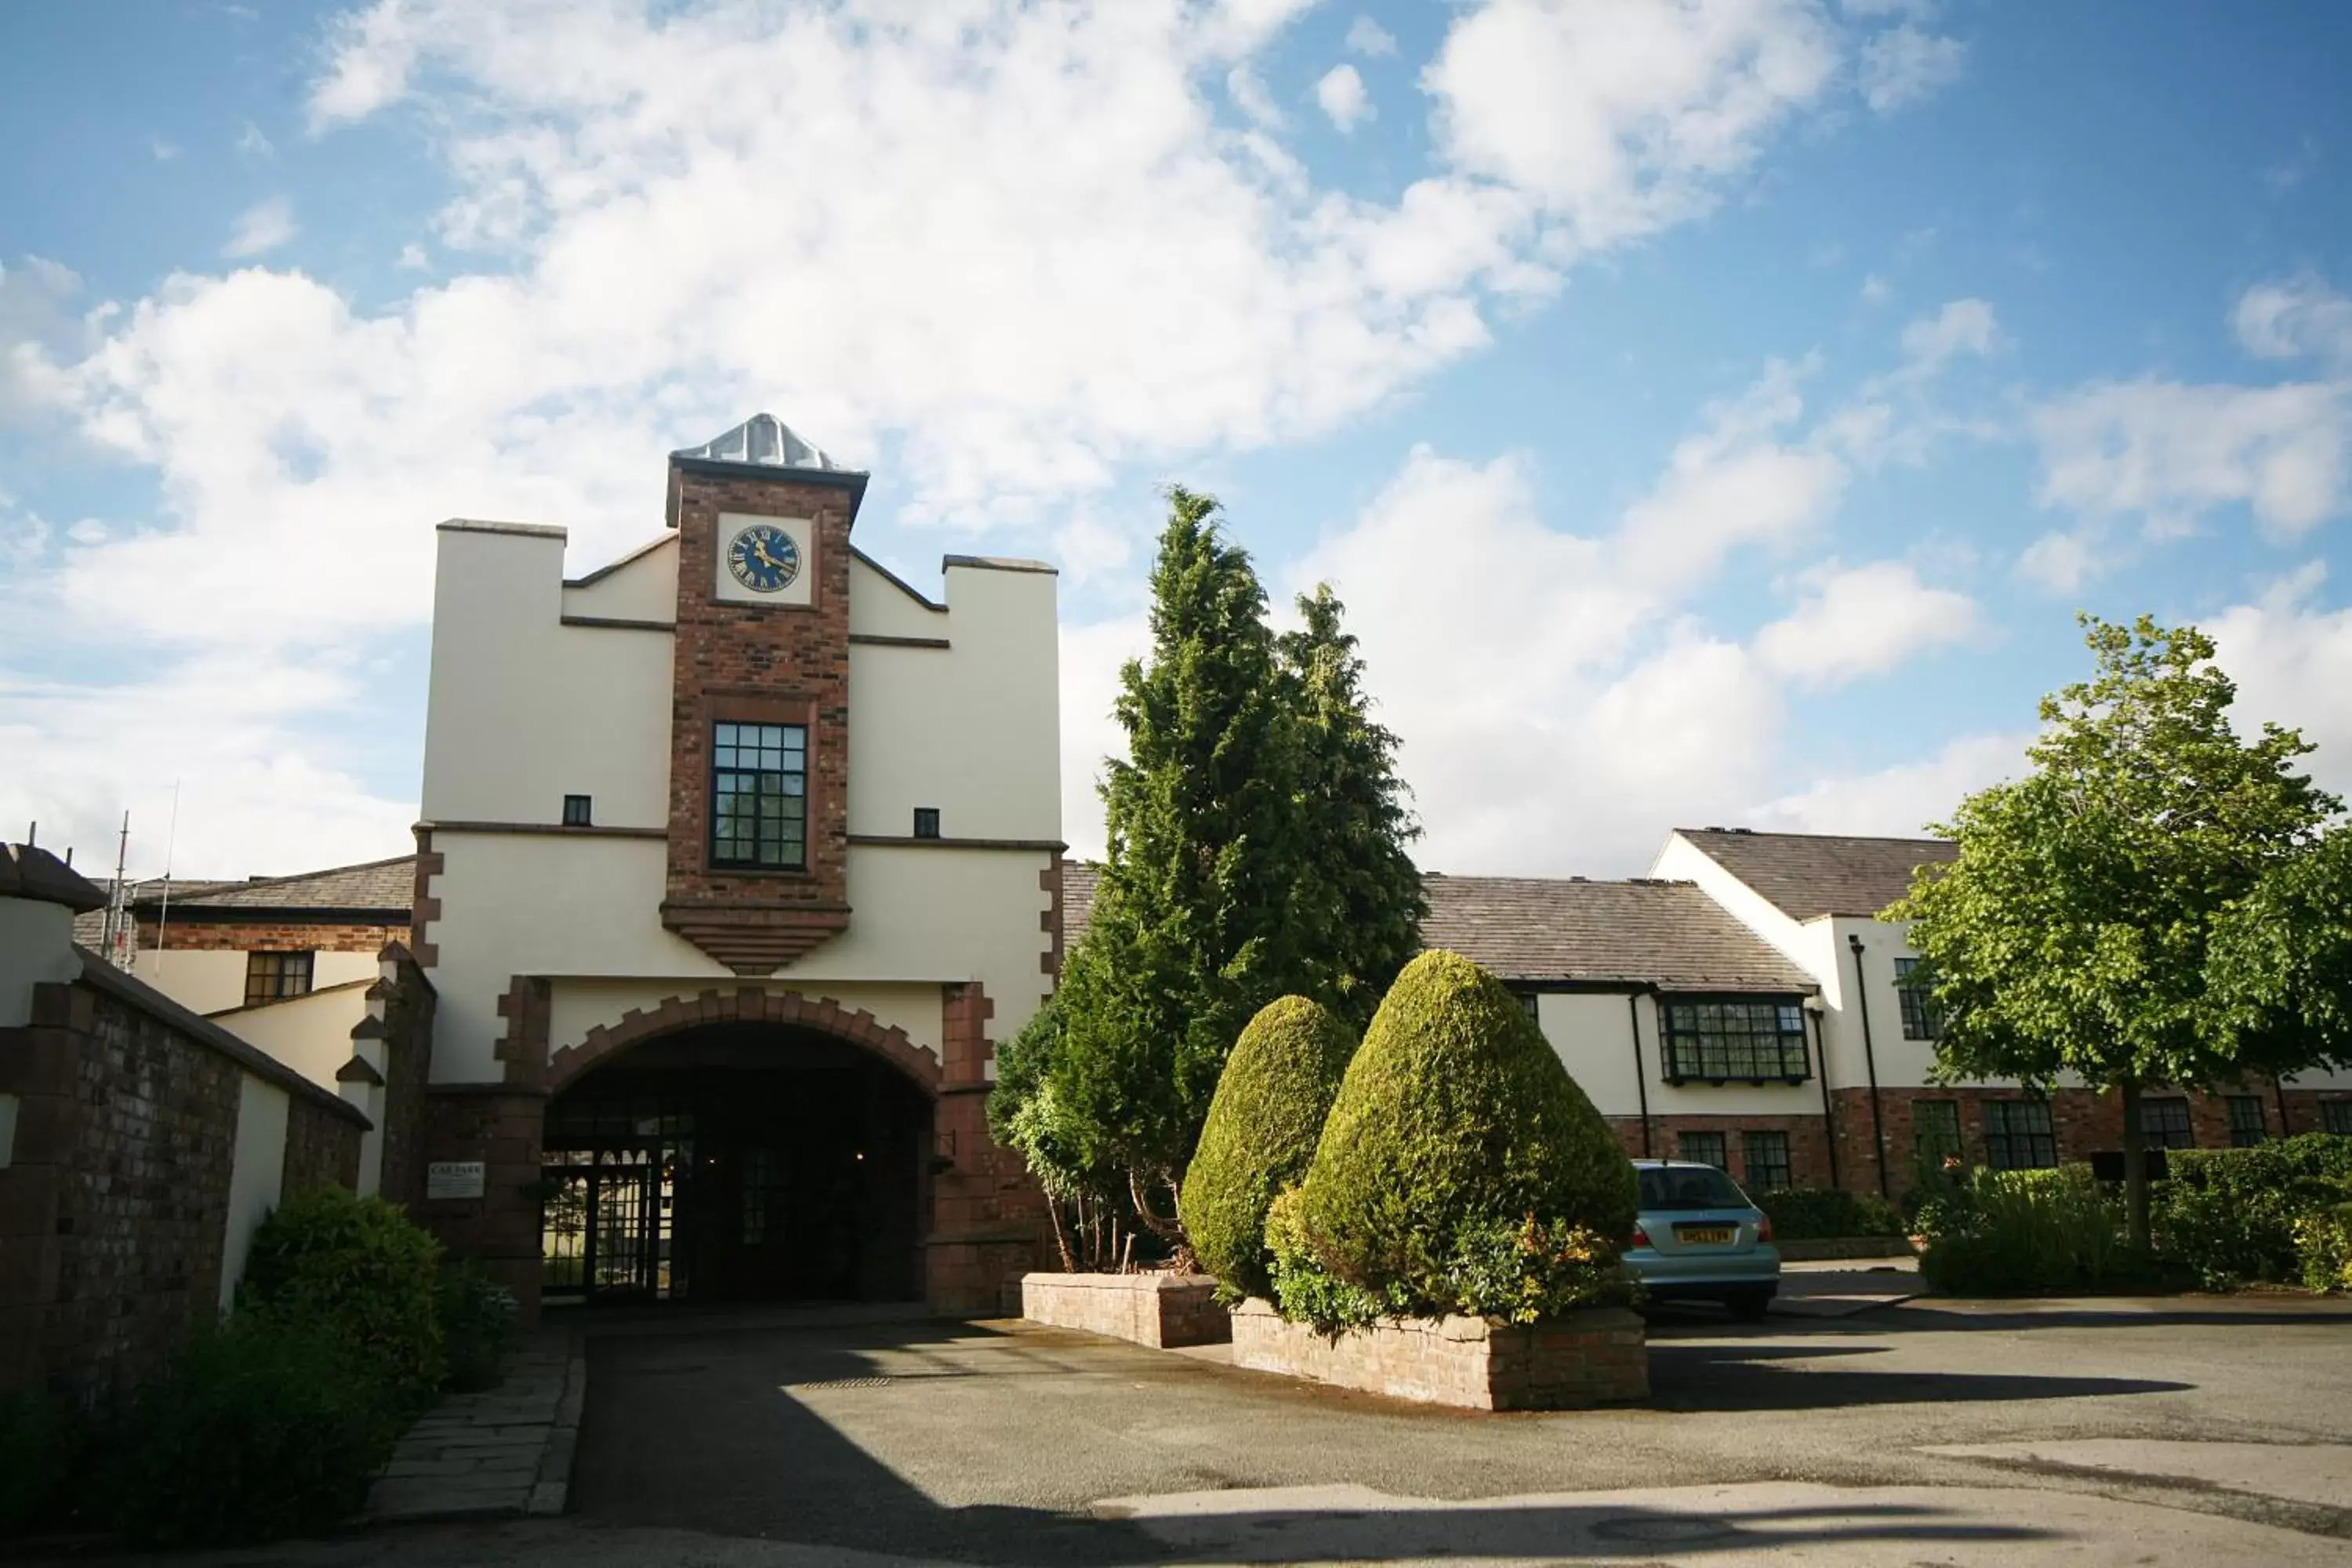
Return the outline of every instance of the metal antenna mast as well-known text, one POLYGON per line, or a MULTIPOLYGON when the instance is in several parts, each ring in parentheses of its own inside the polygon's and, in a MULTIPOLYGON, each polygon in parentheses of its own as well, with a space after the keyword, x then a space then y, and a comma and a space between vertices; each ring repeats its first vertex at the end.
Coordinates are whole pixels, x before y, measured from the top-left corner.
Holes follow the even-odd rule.
POLYGON ((126 882, 127 844, 131 813, 126 809, 119 837, 118 861, 111 886, 104 922, 101 951, 107 962, 118 968, 129 968, 128 958, 133 950, 128 908, 128 888, 126 882))
POLYGON ((163 875, 155 947, 157 974, 160 974, 165 924, 167 921, 173 857, 176 837, 176 819, 180 791, 180 781, 175 779, 169 827, 167 831, 166 861, 163 875))

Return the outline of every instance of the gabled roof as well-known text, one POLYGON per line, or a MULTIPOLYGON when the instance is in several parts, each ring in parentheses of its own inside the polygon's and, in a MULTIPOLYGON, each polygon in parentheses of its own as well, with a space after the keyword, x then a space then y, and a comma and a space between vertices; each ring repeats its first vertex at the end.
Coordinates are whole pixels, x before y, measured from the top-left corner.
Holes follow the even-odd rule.
POLYGON ((173 906, 267 910, 349 910, 356 911, 408 910, 414 896, 415 856, 410 855, 278 878, 257 878, 245 882, 221 884, 190 894, 176 886, 173 889, 173 906))
POLYGON ((1873 918, 1908 891, 1914 870, 1922 865, 1948 863, 1958 858, 1958 845, 1948 840, 1763 833, 1742 829, 1684 829, 1676 833, 1791 918, 1802 921, 1826 916, 1873 918))
MULTIPOLYGON (((1448 949, 1468 957, 1506 981, 1519 983, 1653 985, 1670 990, 1802 994, 1816 989, 1812 978, 1733 919, 1693 883, 1466 877, 1429 874, 1423 879, 1429 911, 1421 930, 1424 947, 1448 949)), ((1100 867, 1073 861, 1064 867, 1063 913, 1066 952, 1085 933, 1098 886, 1100 867)))
POLYGON ((1816 988, 1809 975, 1740 924, 1694 883, 1644 879, 1616 881, 1429 875, 1423 879, 1429 912, 1422 926, 1423 945, 1460 952, 1507 982, 1644 984, 1671 990, 1804 993, 1816 988))

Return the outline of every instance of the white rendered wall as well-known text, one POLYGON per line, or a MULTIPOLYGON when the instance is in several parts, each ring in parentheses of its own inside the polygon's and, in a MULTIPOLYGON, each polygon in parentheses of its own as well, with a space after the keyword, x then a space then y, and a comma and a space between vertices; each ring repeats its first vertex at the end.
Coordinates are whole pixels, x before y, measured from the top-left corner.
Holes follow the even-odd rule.
POLYGON ((426 821, 558 824, 565 794, 590 795, 596 825, 662 828, 667 825, 673 638, 661 633, 562 626, 562 531, 485 531, 478 525, 444 524, 439 536, 422 808, 426 821))
POLYGON ((80 976, 83 963, 72 945, 72 912, 63 905, 39 900, 0 897, 0 1027, 22 1026, 30 1020, 33 988, 37 984, 68 983, 80 976))
POLYGON ((131 973, 192 1011, 208 1015, 243 1006, 247 968, 247 953, 235 950, 155 950, 151 947, 138 950, 131 973))
MULTIPOLYGON (((750 984, 660 925, 668 850, 661 839, 455 833, 436 835, 446 866, 432 886, 444 911, 428 933, 437 951, 435 1080, 482 1082, 500 1076, 491 1049, 505 1029, 496 1005, 515 974, 652 983, 659 995, 750 984)), ((1049 984, 1039 965, 1050 941, 1038 921, 1048 902, 1038 879, 1051 862, 1051 852, 906 846, 853 846, 847 860, 852 926, 766 981, 780 988, 835 994, 842 985, 982 982, 995 1005, 991 1036, 1002 1041, 1029 1017, 1049 984)), ((564 1026, 583 1034, 591 1022, 617 1020, 625 1006, 603 1021, 572 1015, 564 1026)), ((937 1048, 936 1025, 922 1043, 937 1048)))
MULTIPOLYGON (((924 635, 949 637, 948 650, 856 644, 850 647, 849 827, 852 834, 907 837, 915 807, 937 807, 942 837, 1056 841, 1060 837, 1058 691, 1055 577, 1045 572, 950 567, 946 574, 950 614, 924 635)), ((861 563, 853 591, 853 625, 860 591, 911 606, 904 593, 861 563)))
POLYGON ((589 583, 566 583, 561 595, 562 614, 638 621, 674 622, 676 615, 677 533, 673 531, 625 557, 611 571, 589 583))
POLYGON ((367 977, 286 1000, 215 1015, 213 1020, 333 1094, 341 1090, 335 1075, 353 1056, 351 1030, 368 1014, 366 990, 375 978, 373 963, 367 977))
MULTIPOLYGON (((1640 1096, 1634 1068, 1627 996, 1617 993, 1538 994, 1538 1025, 1571 1076, 1605 1117, 1633 1117, 1640 1113, 1640 1096)), ((1654 1075, 1655 1062, 1644 1060, 1645 1069, 1654 1075)))
POLYGON ((886 636, 937 638, 951 637, 950 615, 944 608, 936 608, 865 558, 854 553, 850 577, 850 632, 855 636, 886 636))
POLYGON ((286 1090, 242 1073, 222 1266, 219 1304, 224 1311, 233 1305, 236 1289, 241 1279, 253 1233, 280 1201, 290 1099, 286 1090))

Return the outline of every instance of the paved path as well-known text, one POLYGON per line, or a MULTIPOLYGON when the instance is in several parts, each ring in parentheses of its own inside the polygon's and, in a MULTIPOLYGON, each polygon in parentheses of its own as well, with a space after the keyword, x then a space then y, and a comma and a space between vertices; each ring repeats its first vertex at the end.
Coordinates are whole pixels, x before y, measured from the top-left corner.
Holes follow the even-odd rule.
POLYGON ((404 1436, 383 1474, 372 1487, 365 1516, 376 1523, 564 1512, 584 1394, 584 1363, 576 1333, 557 1328, 534 1333, 510 1353, 501 1384, 488 1391, 451 1396, 425 1415, 404 1436))

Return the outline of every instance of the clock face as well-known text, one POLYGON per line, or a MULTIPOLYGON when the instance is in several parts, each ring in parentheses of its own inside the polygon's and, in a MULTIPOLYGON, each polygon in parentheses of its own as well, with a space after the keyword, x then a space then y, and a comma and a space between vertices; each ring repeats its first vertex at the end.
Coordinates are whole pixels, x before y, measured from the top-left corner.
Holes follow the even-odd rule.
POLYGON ((802 565, 799 549, 788 533, 770 524, 761 523, 742 529, 734 538, 728 550, 728 564, 734 577, 746 587, 760 594, 775 594, 789 586, 797 578, 802 565))

